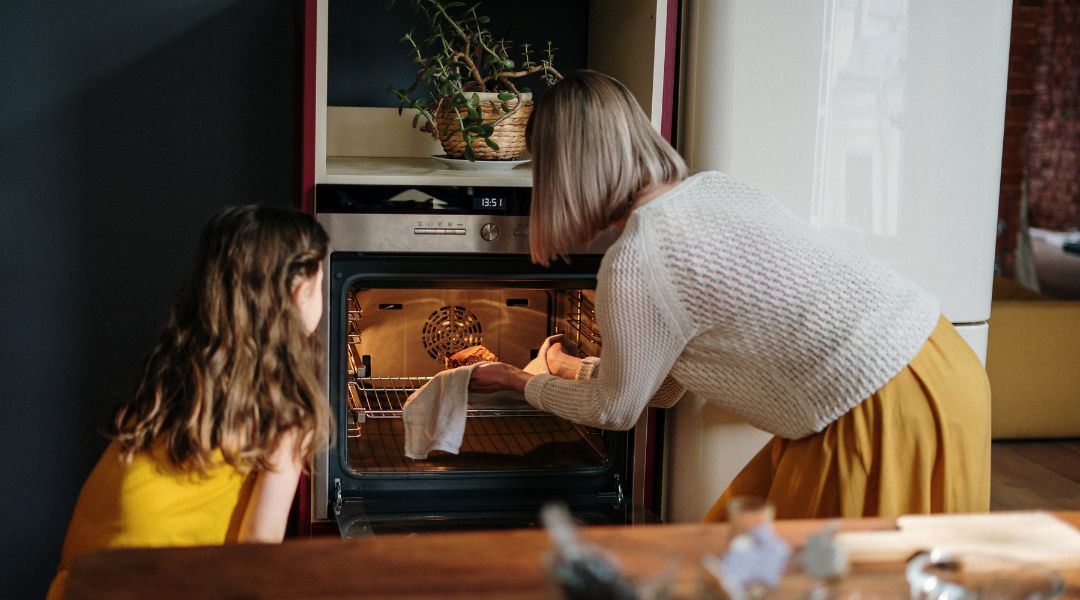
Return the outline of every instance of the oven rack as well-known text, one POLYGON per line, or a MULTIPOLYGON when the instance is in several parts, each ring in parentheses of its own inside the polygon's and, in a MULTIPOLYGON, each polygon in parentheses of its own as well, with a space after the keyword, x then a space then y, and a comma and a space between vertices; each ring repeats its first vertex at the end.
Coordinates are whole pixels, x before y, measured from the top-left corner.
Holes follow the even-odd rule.
POLYGON ((596 321, 595 305, 581 290, 573 292, 566 297, 571 309, 566 317, 567 328, 576 334, 574 340, 579 343, 583 339, 598 346, 602 344, 600 332, 595 325, 596 321))
MULTIPOLYGON (((403 406, 411 394, 433 378, 431 377, 361 377, 348 383, 348 401, 350 410, 358 424, 369 418, 401 418, 403 406)), ((549 414, 523 403, 507 404, 488 403, 478 406, 468 406, 467 417, 518 417, 545 416, 549 414)))

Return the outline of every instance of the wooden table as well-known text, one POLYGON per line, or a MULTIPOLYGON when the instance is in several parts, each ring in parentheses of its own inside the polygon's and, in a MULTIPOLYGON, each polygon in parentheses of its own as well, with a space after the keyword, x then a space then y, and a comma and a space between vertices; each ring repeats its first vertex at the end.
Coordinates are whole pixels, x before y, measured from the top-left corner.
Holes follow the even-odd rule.
MULTIPOLYGON (((263 545, 111 551, 87 555, 72 567, 67 598, 294 598, 449 599, 482 598, 551 599, 551 590, 543 572, 540 557, 550 547, 545 532, 537 530, 394 535, 346 540, 331 538, 288 541, 280 545, 263 545)), ((583 529, 583 536, 608 546, 632 545, 653 547, 683 558, 678 587, 681 597, 693 597, 701 579, 695 566, 703 554, 722 554, 728 534, 726 525, 651 525, 634 527, 594 527, 583 529)), ((874 597, 907 597, 901 563, 855 566, 852 574, 883 593, 874 597)), ((776 531, 797 548, 808 535, 824 528, 824 521, 779 521, 776 531)), ((886 530, 896 527, 891 519, 843 520, 841 530, 886 530)), ((1069 585, 1064 598, 1080 598, 1080 567, 1060 571, 1069 585)), ((1054 513, 1080 530, 1080 512, 1054 513)))

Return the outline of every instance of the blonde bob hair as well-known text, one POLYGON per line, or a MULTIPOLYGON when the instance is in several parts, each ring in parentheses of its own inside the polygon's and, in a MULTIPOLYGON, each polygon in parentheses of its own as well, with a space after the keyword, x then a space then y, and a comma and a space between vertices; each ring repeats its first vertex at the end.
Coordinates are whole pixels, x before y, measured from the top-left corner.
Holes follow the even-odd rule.
POLYGON ((533 186, 529 236, 532 261, 546 266, 559 257, 565 260, 572 250, 582 248, 616 221, 626 217, 635 196, 650 186, 680 181, 687 176, 687 167, 683 159, 653 127, 629 90, 614 78, 590 69, 572 72, 545 93, 538 102, 528 124, 527 139, 533 163, 533 186))

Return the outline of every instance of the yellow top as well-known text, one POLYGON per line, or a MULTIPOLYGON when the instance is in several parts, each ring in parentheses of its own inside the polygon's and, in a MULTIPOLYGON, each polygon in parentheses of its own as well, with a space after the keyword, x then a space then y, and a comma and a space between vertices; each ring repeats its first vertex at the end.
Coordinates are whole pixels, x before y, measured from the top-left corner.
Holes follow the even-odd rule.
POLYGON ((124 463, 119 454, 119 444, 112 442, 83 485, 64 541, 59 568, 48 594, 49 600, 62 597, 67 577, 67 568, 82 555, 98 550, 111 548, 216 545, 234 541, 250 495, 254 477, 247 477, 223 461, 220 451, 215 450, 215 465, 204 475, 176 468, 169 463, 164 444, 158 444, 149 452, 137 452, 129 463, 124 463))

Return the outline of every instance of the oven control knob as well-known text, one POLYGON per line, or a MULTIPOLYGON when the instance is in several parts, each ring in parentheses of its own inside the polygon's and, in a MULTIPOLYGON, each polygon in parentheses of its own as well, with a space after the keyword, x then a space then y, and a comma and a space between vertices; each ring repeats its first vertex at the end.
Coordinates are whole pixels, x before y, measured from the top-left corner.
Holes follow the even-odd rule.
POLYGON ((480 230, 480 236, 486 241, 493 241, 499 237, 499 229, 497 225, 493 223, 487 223, 482 226, 480 230))

